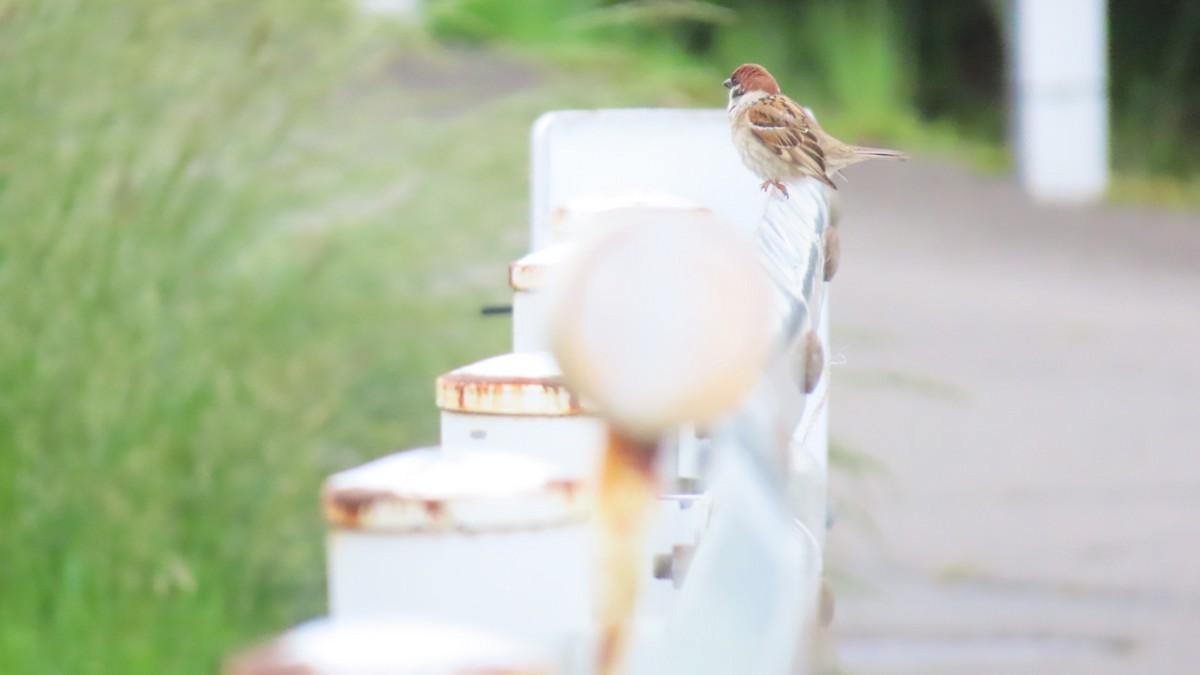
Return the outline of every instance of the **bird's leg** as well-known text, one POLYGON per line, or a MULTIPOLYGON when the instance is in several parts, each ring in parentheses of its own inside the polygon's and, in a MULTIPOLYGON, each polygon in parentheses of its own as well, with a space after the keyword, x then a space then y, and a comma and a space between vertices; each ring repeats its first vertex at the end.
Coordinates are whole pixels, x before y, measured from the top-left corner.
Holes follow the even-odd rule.
POLYGON ((773 181, 767 180, 761 186, 761 190, 765 192, 767 191, 769 186, 774 186, 780 191, 785 199, 789 198, 789 194, 785 185, 779 181, 773 181))

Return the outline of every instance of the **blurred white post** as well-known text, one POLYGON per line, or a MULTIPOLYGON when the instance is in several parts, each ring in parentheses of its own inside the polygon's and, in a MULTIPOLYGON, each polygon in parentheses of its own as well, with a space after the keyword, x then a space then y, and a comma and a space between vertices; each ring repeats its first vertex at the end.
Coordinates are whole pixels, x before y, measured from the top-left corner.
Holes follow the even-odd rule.
POLYGON ((1085 202, 1102 198, 1107 188, 1109 165, 1108 132, 1106 10, 1105 0, 1013 0, 1016 153, 1022 182, 1034 199, 1052 202, 1085 202))
POLYGON ((441 445, 452 449, 505 450, 536 458, 553 467, 558 475, 575 480, 590 479, 596 471, 597 461, 607 442, 606 427, 568 389, 556 362, 548 352, 524 352, 500 355, 456 369, 439 377, 436 383, 436 401, 441 413, 441 445))
POLYGON ((491 448, 432 448, 402 451, 332 476, 325 483, 321 502, 328 525, 328 590, 330 617, 339 620, 363 620, 406 616, 480 628, 495 633, 560 649, 589 632, 592 592, 589 520, 592 509, 587 483, 560 475, 552 465, 524 455, 491 448))
POLYGON ((323 675, 460 675, 464 673, 509 673, 525 675, 554 675, 560 672, 554 665, 553 656, 543 645, 524 643, 459 625, 437 623, 424 616, 367 621, 320 619, 297 626, 277 638, 240 653, 226 663, 225 675, 284 675, 288 674, 323 675))
POLYGON ((587 200, 621 198, 627 200, 646 195, 651 201, 664 194, 709 210, 719 218, 747 232, 755 231, 768 199, 758 188, 761 182, 742 165, 731 139, 725 110, 673 109, 602 110, 598 111, 554 111, 541 116, 532 130, 531 250, 535 251, 570 238, 563 221, 570 217, 572 206, 587 200))

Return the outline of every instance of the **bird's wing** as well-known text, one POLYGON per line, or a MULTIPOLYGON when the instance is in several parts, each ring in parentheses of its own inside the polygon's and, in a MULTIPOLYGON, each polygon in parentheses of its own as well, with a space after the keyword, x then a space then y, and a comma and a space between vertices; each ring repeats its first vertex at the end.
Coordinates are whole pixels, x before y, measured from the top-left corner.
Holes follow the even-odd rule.
POLYGON ((827 182, 825 154, 814 131, 815 123, 801 107, 783 95, 770 95, 755 102, 747 108, 747 118, 753 134, 778 156, 809 170, 811 174, 827 182))

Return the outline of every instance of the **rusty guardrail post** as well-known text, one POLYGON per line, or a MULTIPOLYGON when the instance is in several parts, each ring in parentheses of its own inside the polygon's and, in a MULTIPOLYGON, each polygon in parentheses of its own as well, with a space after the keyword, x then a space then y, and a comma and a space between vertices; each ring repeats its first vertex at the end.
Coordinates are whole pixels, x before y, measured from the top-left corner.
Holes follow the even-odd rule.
POLYGON ((439 377, 436 383, 436 403, 441 412, 440 441, 445 448, 502 448, 541 459, 555 467, 562 475, 582 480, 593 476, 606 438, 603 424, 567 386, 558 365, 548 352, 515 352, 489 358, 454 370, 439 377))
POLYGON ((323 507, 330 526, 328 550, 330 616, 340 620, 405 615, 484 628, 488 631, 552 646, 556 650, 587 631, 591 622, 589 535, 591 500, 587 483, 559 475, 547 462, 502 450, 423 448, 394 454, 330 477, 323 492, 323 507))

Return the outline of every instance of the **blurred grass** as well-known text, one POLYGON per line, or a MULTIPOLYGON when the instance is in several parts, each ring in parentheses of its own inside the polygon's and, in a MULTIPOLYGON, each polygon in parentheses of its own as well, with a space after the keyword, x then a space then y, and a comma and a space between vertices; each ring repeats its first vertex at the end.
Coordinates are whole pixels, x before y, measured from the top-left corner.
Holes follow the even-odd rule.
POLYGON ((665 65, 644 79, 627 76, 637 56, 614 46, 589 48, 567 40, 514 55, 501 46, 444 48, 417 29, 356 16, 342 0, 180 3, 11 0, 0 5, 0 41, 6 57, 0 88, 0 405, 0 673, 211 673, 228 650, 323 611, 322 529, 316 491, 325 474, 397 448, 436 441, 432 380, 439 373, 508 348, 509 322, 478 317, 479 306, 506 300, 505 265, 527 248, 527 133, 537 114, 551 108, 694 104, 701 85, 720 104, 720 87, 665 65))
MULTIPOLYGON (((480 347, 465 335, 436 337, 468 304, 419 294, 438 250, 396 217, 399 202, 352 215, 335 207, 342 202, 364 202, 385 182, 378 161, 329 144, 333 121, 326 100, 349 61, 333 31, 348 21, 339 3, 310 3, 302 13, 283 3, 60 3, 9 3, 3 23, 3 191, 0 195, 0 316, 0 506, 4 512, 0 577, 0 673, 211 672, 227 646, 320 608, 320 537, 314 516, 315 487, 342 447, 377 451, 404 437, 431 436, 432 420, 405 413, 429 380, 401 381, 399 374, 425 374, 480 347)), ((409 158, 396 163, 390 183, 412 174, 414 191, 421 188, 417 168, 409 158)), ((501 343, 493 326, 481 342, 501 343)))
POLYGON ((611 105, 621 82, 606 72, 557 74, 494 53, 447 52, 415 30, 357 19, 344 2, 48 2, 21 0, 0 6, 0 41, 7 57, 0 73, 0 318, 0 673, 210 673, 229 649, 323 611, 322 532, 316 490, 325 474, 394 448, 436 440, 431 380, 441 372, 507 348, 508 322, 478 317, 479 305, 506 299, 505 268, 526 247, 527 136, 536 113, 562 105, 611 105), (474 72, 481 94, 444 82, 474 72))

